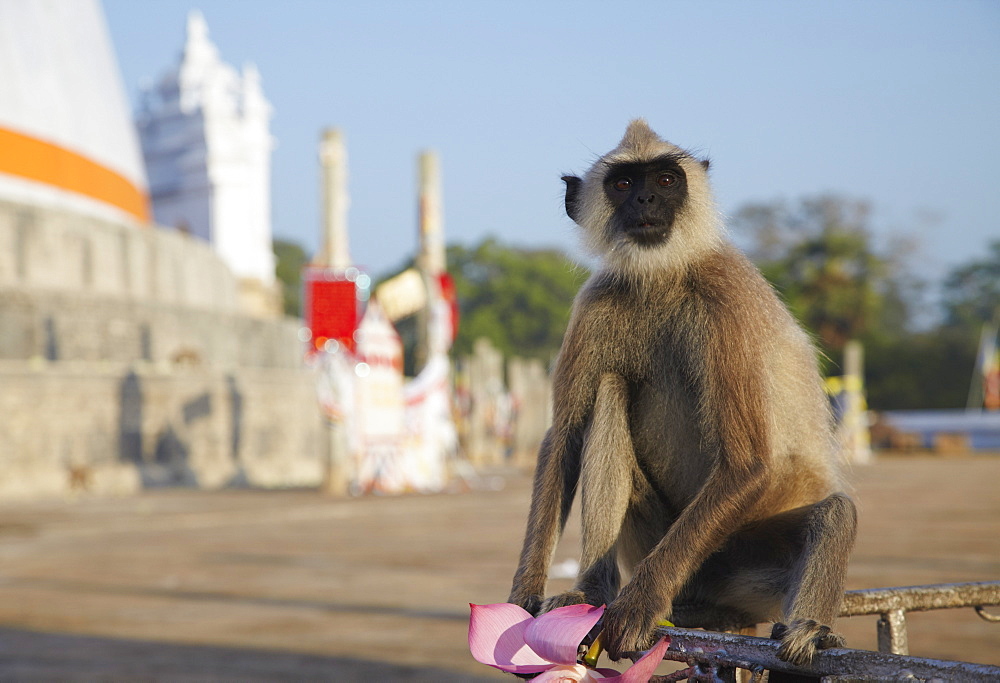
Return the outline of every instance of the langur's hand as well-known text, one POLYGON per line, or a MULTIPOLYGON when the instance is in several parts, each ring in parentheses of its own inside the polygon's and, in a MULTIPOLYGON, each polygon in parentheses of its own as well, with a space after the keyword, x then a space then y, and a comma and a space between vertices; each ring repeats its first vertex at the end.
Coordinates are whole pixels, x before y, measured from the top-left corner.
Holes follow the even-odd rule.
POLYGON ((602 621, 601 639, 608 655, 612 660, 617 661, 626 653, 646 651, 653 644, 655 633, 661 614, 670 612, 669 604, 664 611, 658 606, 652 608, 649 601, 632 599, 626 589, 605 611, 602 621))

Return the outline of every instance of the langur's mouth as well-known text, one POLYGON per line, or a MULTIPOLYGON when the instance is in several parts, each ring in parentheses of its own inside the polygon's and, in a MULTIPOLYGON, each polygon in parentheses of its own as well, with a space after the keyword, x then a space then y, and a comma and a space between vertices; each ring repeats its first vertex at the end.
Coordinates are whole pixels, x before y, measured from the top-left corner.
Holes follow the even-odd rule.
POLYGON ((668 226, 664 221, 652 219, 640 219, 633 223, 624 227, 627 233, 664 232, 668 230, 668 226))
POLYGON ((669 233, 670 229, 668 225, 660 221, 640 220, 634 224, 626 227, 625 234, 634 242, 642 246, 653 246, 660 243, 665 240, 669 233))
POLYGON ((630 232, 637 231, 642 231, 656 229, 660 229, 665 227, 665 223, 661 220, 649 219, 638 219, 632 224, 626 226, 626 231, 630 232))

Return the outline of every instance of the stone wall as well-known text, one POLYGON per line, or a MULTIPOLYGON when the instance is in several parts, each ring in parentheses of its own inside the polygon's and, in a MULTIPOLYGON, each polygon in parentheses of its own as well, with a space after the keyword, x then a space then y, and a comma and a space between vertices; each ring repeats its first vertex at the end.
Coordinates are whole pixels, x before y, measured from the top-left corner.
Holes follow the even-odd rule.
POLYGON ((30 293, 69 293, 149 304, 173 305, 191 309, 237 313, 239 287, 236 279, 206 243, 179 232, 134 224, 117 223, 60 209, 29 205, 0 200, 0 297, 19 291, 30 293))
POLYGON ((84 293, 8 290, 0 289, 0 360, 28 360, 38 358, 48 361, 147 362, 155 364, 186 365, 226 369, 244 367, 297 368, 301 366, 302 348, 296 337, 302 322, 291 318, 270 319, 170 305, 96 296, 84 293))
POLYGON ((459 438, 466 456, 476 465, 489 466, 508 464, 527 469, 534 466, 540 445, 551 423, 552 384, 544 365, 540 360, 515 357, 507 359, 484 337, 474 343, 473 354, 462 359, 457 370, 458 420, 459 438))
POLYGON ((181 367, 172 369, 107 363, 101 367, 89 362, 48 363, 40 360, 30 363, 0 361, 0 498, 59 494, 74 491, 124 495, 143 488, 178 486, 217 488, 228 486, 316 486, 323 478, 322 424, 311 376, 304 371, 245 368, 227 372, 181 367))
POLYGON ((215 488, 230 485, 277 486, 319 485, 324 475, 324 433, 312 376, 302 365, 302 347, 298 340, 299 320, 250 316, 239 311, 239 283, 207 245, 192 237, 151 227, 113 223, 58 210, 0 201, 0 497, 23 497, 80 491, 127 493, 146 487, 177 485, 215 488))

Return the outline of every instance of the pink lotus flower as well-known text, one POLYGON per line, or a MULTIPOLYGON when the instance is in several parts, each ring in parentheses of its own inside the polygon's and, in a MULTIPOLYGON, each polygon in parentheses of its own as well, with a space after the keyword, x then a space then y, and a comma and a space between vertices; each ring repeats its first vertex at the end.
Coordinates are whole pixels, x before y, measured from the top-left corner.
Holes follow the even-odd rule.
POLYGON ((487 605, 470 605, 469 648, 476 661, 510 673, 523 674, 540 673, 532 681, 592 681, 615 679, 617 683, 644 683, 649 680, 667 648, 670 640, 663 638, 623 674, 611 669, 592 669, 577 661, 579 644, 601 618, 605 608, 582 604, 558 608, 535 618, 519 606, 507 603, 487 605))

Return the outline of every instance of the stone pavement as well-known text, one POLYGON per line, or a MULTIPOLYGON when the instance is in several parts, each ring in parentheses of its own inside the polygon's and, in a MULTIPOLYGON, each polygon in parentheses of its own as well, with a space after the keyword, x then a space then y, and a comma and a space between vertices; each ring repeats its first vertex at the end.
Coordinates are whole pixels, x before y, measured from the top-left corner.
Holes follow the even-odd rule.
MULTIPOLYGON (((120 499, 90 498, 0 505, 0 681, 314 681, 468 681, 506 678, 470 659, 466 642, 468 604, 504 600, 519 549, 529 494, 529 478, 511 471, 494 474, 486 483, 504 483, 503 488, 442 495, 334 500, 309 491, 157 491, 120 499)), ((1000 579, 1000 456, 950 459, 886 458, 853 472, 860 509, 860 537, 849 575, 849 588, 1000 579)), ((1000 664, 1000 625, 983 622, 970 610, 914 614, 909 617, 910 648, 915 655, 1000 664)), ((875 648, 875 616, 838 621, 851 646, 875 648)), ((556 555, 557 563, 575 556, 579 544, 575 521, 556 555)), ((566 589, 569 580, 551 580, 551 592, 566 589)))

